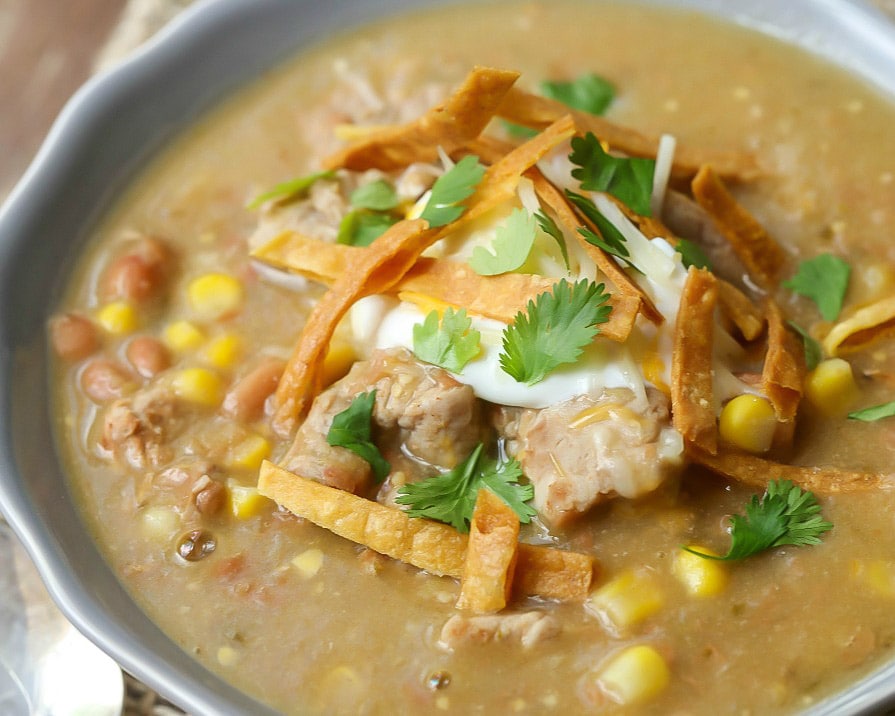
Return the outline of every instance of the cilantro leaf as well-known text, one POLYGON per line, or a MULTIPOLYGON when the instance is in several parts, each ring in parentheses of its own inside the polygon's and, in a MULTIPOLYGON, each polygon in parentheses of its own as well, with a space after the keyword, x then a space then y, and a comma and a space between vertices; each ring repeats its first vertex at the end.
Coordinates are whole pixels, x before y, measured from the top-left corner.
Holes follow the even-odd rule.
POLYGON ((387 211, 395 208, 400 202, 393 186, 383 178, 361 186, 353 191, 349 200, 351 205, 356 208, 380 211, 387 211))
POLYGON ((544 232, 555 240, 559 248, 567 271, 571 270, 568 250, 564 235, 561 230, 553 219, 543 211, 537 211, 534 216, 539 226, 544 232))
POLYGON ((870 407, 849 413, 847 418, 867 422, 874 422, 886 418, 895 417, 895 401, 894 401, 870 407))
POLYGON ((252 210, 256 209, 266 202, 271 200, 284 201, 296 199, 306 192, 313 184, 322 179, 335 179, 335 171, 327 170, 296 178, 276 185, 269 190, 258 195, 247 204, 246 208, 252 210))
POLYGON ((793 321, 788 321, 788 324, 803 338, 805 360, 807 369, 812 370, 820 363, 823 358, 823 350, 821 344, 815 339, 804 329, 793 321))
POLYGON ((841 310, 849 281, 851 269, 849 264, 842 259, 830 254, 822 254, 800 263, 796 275, 781 284, 793 291, 807 297, 816 303, 824 320, 832 321, 837 318, 841 310))
POLYGON ((815 545, 820 543, 820 535, 832 528, 832 524, 822 519, 821 509, 812 492, 803 490, 788 480, 771 480, 765 494, 760 498, 755 494, 746 506, 744 515, 731 516, 731 545, 727 554, 721 557, 707 554, 685 547, 685 550, 705 558, 725 561, 740 560, 771 548, 786 545, 815 545))
POLYGON ((399 220, 392 214, 359 209, 348 212, 341 220, 337 235, 337 243, 362 247, 366 247, 399 220))
POLYGON ((510 214, 505 224, 497 227, 490 251, 482 246, 475 246, 468 263, 479 275, 490 276, 509 272, 519 268, 527 259, 534 242, 536 231, 536 221, 524 208, 516 208, 510 214))
POLYGON ((544 96, 562 103, 574 109, 581 110, 596 115, 600 115, 604 113, 615 97, 615 88, 611 83, 595 74, 591 73, 581 76, 571 81, 545 81, 541 83, 541 91, 544 96))
POLYGON ((579 180, 583 189, 608 193, 621 201, 636 213, 642 216, 651 216, 650 202, 655 166, 655 160, 639 158, 621 158, 612 156, 604 151, 599 141, 592 133, 588 132, 585 137, 573 137, 571 141, 572 151, 569 156, 570 161, 578 167, 572 171, 572 176, 579 180))
POLYGON ((461 160, 436 180, 432 188, 430 197, 421 215, 422 218, 428 221, 430 227, 438 227, 446 225, 454 221, 461 216, 465 209, 460 203, 471 195, 485 173, 485 168, 475 155, 468 155, 461 160))
POLYGON ((329 446, 343 447, 353 452, 369 463, 377 480, 381 482, 389 474, 391 467, 381 454, 378 448, 371 440, 371 424, 373 407, 375 402, 376 389, 366 393, 358 394, 347 409, 334 416, 326 437, 329 446))
POLYGON ((520 139, 530 139, 538 134, 538 130, 505 120, 501 120, 506 131, 510 137, 520 139))
POLYGON ((480 442, 467 458, 450 471, 416 483, 408 483, 399 488, 396 500, 398 504, 409 506, 407 513, 410 517, 422 517, 437 520, 451 525, 460 532, 468 533, 478 491, 482 485, 486 486, 507 502, 523 523, 528 523, 535 512, 526 502, 533 498, 533 486, 517 483, 522 474, 518 461, 512 459, 503 465, 482 458, 483 446, 480 442))
POLYGON ((681 256, 682 262, 685 269, 693 266, 699 269, 705 269, 712 270, 709 260, 699 245, 686 239, 679 239, 675 249, 681 256))
POLYGON ((571 285, 563 278, 551 290, 538 295, 536 302, 529 300, 526 313, 517 313, 512 324, 505 329, 499 359, 502 369, 517 381, 531 385, 539 382, 561 364, 575 362, 582 352, 583 347, 591 343, 599 331, 597 324, 606 322, 612 309, 611 305, 605 305, 610 295, 604 292, 604 286, 585 279, 571 285))
POLYGON ((579 227, 578 232, 590 243, 622 261, 636 270, 639 270, 631 260, 624 235, 597 209, 593 201, 589 198, 566 189, 566 196, 598 229, 600 233, 598 234, 586 227, 579 227))
POLYGON ((436 365, 458 374, 468 362, 480 353, 480 332, 471 328, 471 320, 467 317, 465 308, 455 312, 450 306, 445 310, 440 327, 438 312, 433 310, 427 315, 423 323, 413 325, 413 351, 420 360, 436 365))

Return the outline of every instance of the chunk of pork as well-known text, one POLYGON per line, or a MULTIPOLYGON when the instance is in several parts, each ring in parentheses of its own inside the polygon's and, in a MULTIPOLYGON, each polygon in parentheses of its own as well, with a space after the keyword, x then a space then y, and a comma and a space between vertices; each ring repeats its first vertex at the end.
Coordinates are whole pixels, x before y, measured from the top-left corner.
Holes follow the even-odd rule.
POLYGON ((483 644, 496 641, 515 641, 527 650, 543 641, 559 634, 561 630, 559 622, 552 616, 539 610, 521 613, 468 616, 458 614, 451 617, 443 626, 438 644, 444 649, 453 650, 467 646, 483 644))
POLYGON ((169 461, 173 456, 170 440, 175 432, 179 431, 185 413, 179 406, 177 398, 169 388, 157 385, 151 385, 127 397, 116 401, 109 406, 103 416, 103 427, 100 445, 113 459, 122 459, 128 464, 135 468, 157 467, 169 461))
POLYGON ((534 486, 533 505, 543 519, 552 526, 561 527, 613 495, 636 498, 655 490, 663 481, 681 468, 683 447, 681 436, 671 427, 668 400, 658 390, 648 389, 646 401, 636 399, 634 393, 627 389, 610 389, 597 398, 583 395, 541 410, 504 411, 498 420, 498 428, 508 439, 508 450, 518 458, 524 472, 534 486))
POLYGON ((357 362, 346 376, 317 397, 282 464, 286 469, 333 486, 358 494, 370 487, 372 475, 368 463, 347 449, 329 446, 325 439, 334 415, 346 409, 358 394, 375 389, 377 393, 373 413, 374 439, 384 453, 399 450, 422 462, 449 469, 467 456, 487 431, 480 403, 469 386, 460 384, 442 369, 418 362, 404 349, 375 352, 369 360, 357 362))

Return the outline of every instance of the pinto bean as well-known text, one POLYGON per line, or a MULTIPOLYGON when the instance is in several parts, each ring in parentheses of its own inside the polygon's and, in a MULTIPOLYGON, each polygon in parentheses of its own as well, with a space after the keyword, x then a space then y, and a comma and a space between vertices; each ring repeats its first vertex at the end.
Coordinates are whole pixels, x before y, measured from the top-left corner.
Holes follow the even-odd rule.
POLYGON ((255 368, 243 377, 226 395, 223 402, 223 411, 231 417, 248 422, 256 419, 261 416, 266 399, 275 391, 285 366, 285 362, 277 358, 267 357, 255 368))
POLYGON ((139 336, 130 342, 126 350, 126 357, 137 372, 145 378, 151 378, 171 365, 171 357, 168 349, 161 341, 149 336, 139 336))
POLYGON ((197 508, 200 513, 207 516, 211 516, 218 513, 224 505, 226 501, 226 490, 222 484, 212 480, 208 480, 210 481, 194 494, 194 500, 197 508))
POLYGON ((157 297, 163 289, 171 269, 172 255, 169 249, 158 239, 148 237, 141 240, 131 251, 116 258, 108 267, 102 276, 101 293, 105 300, 123 299, 136 303, 144 303, 157 297))
POLYGON ((100 336, 96 326, 90 319, 75 313, 65 313, 52 319, 50 323, 50 339, 54 350, 61 359, 71 362, 75 362, 87 357, 96 351, 100 345, 100 336))
POLYGON ((81 388, 88 397, 98 403, 102 403, 119 398, 126 394, 133 387, 133 380, 131 375, 122 365, 109 359, 97 358, 86 365, 80 377, 81 388))

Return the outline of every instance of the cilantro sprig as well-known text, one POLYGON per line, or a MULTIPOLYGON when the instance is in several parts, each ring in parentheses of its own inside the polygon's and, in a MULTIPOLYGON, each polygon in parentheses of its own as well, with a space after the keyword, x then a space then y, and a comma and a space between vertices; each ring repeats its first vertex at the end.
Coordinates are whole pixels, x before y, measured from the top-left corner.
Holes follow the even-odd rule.
POLYGON ((560 102, 569 107, 597 115, 602 115, 608 108, 615 97, 615 87, 607 80, 593 73, 587 73, 569 81, 543 81, 540 86, 542 94, 549 98, 560 102))
POLYGON ((535 301, 529 300, 526 312, 518 312, 512 324, 505 329, 499 361, 502 369, 517 381, 531 385, 539 382, 560 365, 575 362, 585 346, 592 342, 599 331, 598 324, 608 321, 612 308, 607 302, 610 296, 604 292, 604 286, 585 279, 571 285, 562 278, 552 289, 539 295, 535 301))
POLYGON ((680 254, 684 268, 696 267, 698 269, 704 269, 713 270, 709 260, 699 245, 686 239, 680 238, 675 246, 675 251, 680 254))
POLYGON ((524 264, 532 248, 536 233, 536 223, 534 218, 525 208, 516 208, 510 213, 505 224, 497 227, 490 251, 481 245, 475 247, 468 261, 469 265, 480 275, 491 276, 514 271, 524 264))
POLYGON ((446 225, 454 221, 461 216, 465 209, 461 202, 470 196, 474 192, 475 188, 484 176, 485 168, 475 155, 467 155, 436 180, 432 187, 430 197, 421 215, 422 218, 428 221, 430 227, 438 227, 446 225))
POLYGON ((891 401, 886 403, 862 409, 848 414, 848 418, 865 422, 874 422, 886 418, 895 417, 895 401, 891 401))
POLYGON ((336 239, 337 243, 362 247, 368 246, 401 218, 393 211, 400 203, 394 188, 388 181, 380 179, 361 186, 354 190, 348 200, 353 209, 346 213, 340 223, 336 239))
POLYGON ((319 180, 335 178, 335 171, 329 170, 310 174, 280 183, 253 198, 245 207, 253 211, 266 202, 274 200, 282 202, 299 198, 305 193, 319 180))
POLYGON ((533 486, 519 483, 522 473, 521 466, 514 458, 502 464, 483 457, 483 444, 479 443, 469 456, 449 472, 415 483, 409 483, 398 489, 396 503, 409 507, 407 514, 411 517, 429 518, 449 524, 461 532, 468 533, 478 491, 483 486, 490 489, 507 503, 519 517, 521 522, 528 523, 537 512, 527 503, 533 498, 533 486))
POLYGON ((467 363, 480 353, 480 331, 471 328, 471 321, 467 316, 465 308, 456 312, 448 306, 440 322, 438 312, 433 310, 427 315, 422 324, 414 324, 413 329, 413 351, 420 360, 436 365, 458 374, 467 363))
POLYGON ((353 452, 369 463, 378 482, 384 480, 391 470, 389 462, 385 460, 378 448, 371 440, 371 429, 372 413, 375 402, 376 389, 369 392, 358 394, 347 409, 334 416, 326 437, 327 443, 331 446, 343 447, 353 452))
POLYGON ((599 141, 593 133, 588 132, 584 137, 573 137, 571 141, 572 151, 568 158, 577 168, 572 170, 572 176, 580 181, 582 189, 608 193, 621 201, 636 213, 642 216, 651 216, 650 200, 656 161, 649 159, 615 157, 604 151, 599 141))
POLYGON ((704 553, 685 547, 685 550, 704 558, 725 561, 740 560, 775 547, 787 545, 801 546, 820 544, 820 535, 831 529, 833 525, 822 518, 821 509, 812 492, 803 490, 788 480, 771 480, 765 494, 760 498, 754 494, 745 508, 745 515, 733 515, 730 519, 731 545, 727 554, 720 557, 704 553))
POLYGON ((817 306, 825 320, 832 321, 837 318, 842 308, 850 277, 851 267, 846 261, 831 254, 823 254, 801 262, 795 275, 790 279, 783 282, 783 286, 812 300, 817 306))
POLYGON ((808 370, 813 370, 823 359, 823 349, 820 343, 810 335, 811 334, 793 321, 788 321, 788 325, 796 331, 801 336, 803 341, 805 362, 808 370))
POLYGON ((577 230, 588 242, 620 260, 635 269, 637 268, 630 258, 630 253, 626 245, 626 238, 609 220, 604 217, 590 198, 569 190, 565 190, 566 196, 581 212, 587 219, 597 227, 599 234, 586 227, 581 227, 577 230))
POLYGON ((557 243, 560 251, 567 271, 571 270, 569 255, 565 238, 561 230, 554 220, 545 212, 541 211, 537 211, 534 216, 540 228, 557 243))

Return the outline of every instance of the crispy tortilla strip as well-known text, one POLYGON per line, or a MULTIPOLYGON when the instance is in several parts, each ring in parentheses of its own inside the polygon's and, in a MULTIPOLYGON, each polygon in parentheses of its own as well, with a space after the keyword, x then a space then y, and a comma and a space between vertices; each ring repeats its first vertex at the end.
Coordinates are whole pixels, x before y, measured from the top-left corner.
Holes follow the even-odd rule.
POLYGON ((275 392, 276 408, 272 423, 275 429, 283 435, 288 435, 322 385, 322 364, 336 326, 351 306, 361 297, 386 292, 409 270, 422 252, 438 238, 439 230, 427 228, 425 220, 405 220, 395 224, 374 242, 358 261, 347 267, 313 309, 275 392))
POLYGON ((713 355, 714 314, 717 297, 717 283, 713 275, 707 270, 690 267, 681 297, 680 305, 675 327, 671 377, 672 418, 674 427, 689 441, 712 454, 717 453, 717 425, 714 406, 712 361, 713 355))
POLYGON ((794 420, 801 400, 806 370, 804 351, 800 340, 787 327, 782 312, 775 302, 769 299, 766 303, 766 313, 768 325, 767 350, 762 372, 762 390, 772 403, 778 422, 790 422, 794 420))
POLYGON ((861 349, 875 340, 895 333, 895 295, 868 305, 856 311, 848 318, 834 325, 822 342, 823 348, 827 355, 833 356, 861 349))
POLYGON ((806 467, 782 464, 751 455, 731 451, 724 449, 716 455, 711 455, 689 444, 686 452, 694 462, 716 473, 760 490, 766 489, 770 480, 779 479, 790 480, 802 488, 821 495, 855 491, 888 489, 895 486, 895 474, 865 473, 828 467, 806 467))
POLYGON ((737 328, 745 340, 750 341, 754 340, 760 336, 764 328, 764 316, 759 309, 745 294, 732 284, 720 278, 716 278, 718 287, 718 301, 722 312, 737 328))
POLYGON ((477 137, 489 122, 506 93, 519 76, 517 72, 476 66, 469 74, 464 82, 444 103, 433 108, 419 118, 405 125, 385 128, 368 136, 357 143, 328 158, 324 163, 325 168, 333 169, 340 168, 362 171, 374 168, 386 171, 398 170, 415 162, 435 162, 439 145, 448 153, 477 137))
POLYGON ((373 550, 438 575, 461 576, 464 566, 467 538, 448 525, 427 520, 410 518, 401 510, 385 506, 352 494, 294 474, 265 460, 259 473, 258 488, 260 492, 297 515, 331 531, 340 536, 368 547, 373 550))
POLYGON ((764 228, 729 192, 711 166, 706 165, 701 168, 691 184, 693 195, 698 204, 708 213, 719 232, 727 239, 737 256, 755 281, 765 289, 775 289, 780 274, 786 263, 786 254, 780 246, 767 232, 764 228))
MULTIPOLYGON (((400 297, 415 294, 436 300, 456 308, 466 308, 468 313, 511 323, 518 311, 525 309, 529 300, 533 301, 541 294, 551 290, 555 280, 538 275, 509 273, 495 276, 480 276, 465 263, 421 257, 413 267, 390 291, 400 297)), ((366 248, 333 244, 291 232, 285 232, 252 253, 253 257, 279 268, 291 271, 318 282, 330 285, 365 252, 366 248)), ((611 312, 608 322, 599 326, 601 336, 617 342, 624 342, 632 330, 640 303, 635 299, 616 292, 610 298, 611 312)))
POLYGON ((469 537, 461 584, 460 594, 456 604, 457 608, 480 613, 496 612, 504 608, 510 597, 518 551, 518 540, 520 525, 518 516, 503 500, 487 488, 481 488, 478 493, 470 527, 469 537))
MULTIPOLYGON (((571 109, 559 102, 526 92, 513 86, 506 94, 497 111, 498 116, 515 123, 540 130, 564 114, 571 112, 579 134, 591 132, 612 148, 632 156, 655 158, 658 148, 658 139, 646 136, 634 130, 617 125, 602 117, 571 109)), ((722 177, 733 179, 744 180, 755 178, 760 172, 752 154, 740 152, 707 152, 677 144, 671 176, 677 179, 691 179, 704 164, 712 164, 722 177)))
POLYGON ((640 303, 639 310, 649 320, 657 325, 662 323, 664 319, 649 296, 613 259, 600 248, 589 243, 577 230, 579 226, 588 226, 592 231, 597 229, 586 218, 577 214, 562 193, 539 172, 531 175, 538 198, 550 209, 565 232, 573 235, 586 253, 621 295, 636 299, 640 303))
MULTIPOLYGON (((258 488, 261 493, 297 515, 352 541, 437 575, 462 578, 469 538, 447 525, 429 520, 408 517, 403 510, 383 505, 297 475, 265 460, 259 473, 258 488)), ((582 600, 587 595, 594 570, 594 559, 588 555, 545 547, 520 543, 512 593, 518 597, 536 596, 560 600, 582 600)))
POLYGON ((589 593, 597 564, 590 555, 541 546, 521 544, 517 560, 513 590, 515 596, 520 597, 537 595, 562 601, 574 601, 583 602, 589 593))

